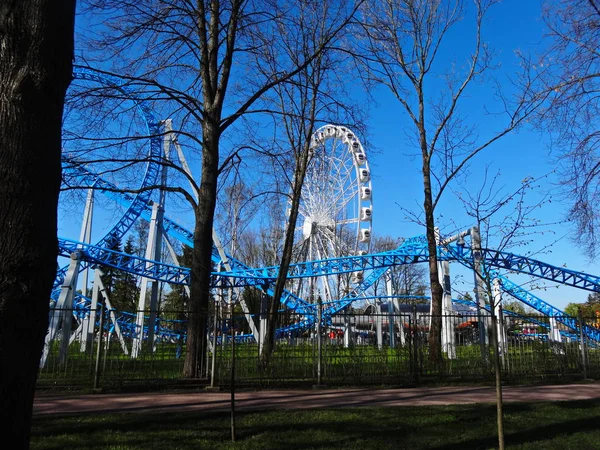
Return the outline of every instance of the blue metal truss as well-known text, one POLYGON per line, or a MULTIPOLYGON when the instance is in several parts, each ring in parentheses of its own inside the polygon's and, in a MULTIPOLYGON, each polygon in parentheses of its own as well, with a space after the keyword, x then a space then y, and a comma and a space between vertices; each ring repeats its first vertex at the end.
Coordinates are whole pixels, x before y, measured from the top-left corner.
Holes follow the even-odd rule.
MULTIPOLYGON (((507 293, 529 306, 549 317, 554 317, 556 321, 564 325, 575 332, 579 331, 578 321, 575 318, 568 315, 559 309, 553 306, 502 276, 497 274, 492 274, 492 276, 499 279, 502 289, 507 293)), ((588 338, 600 343, 600 330, 590 326, 584 325, 583 329, 584 335, 588 338)))
MULTIPOLYGON (((190 270, 189 268, 171 265, 165 263, 149 260, 124 253, 111 250, 101 247, 63 238, 59 238, 59 252, 60 256, 70 257, 74 253, 78 253, 81 260, 93 265, 102 265, 112 267, 130 273, 149 278, 155 280, 178 285, 189 284, 190 270)), ((220 285, 220 281, 218 273, 213 273, 213 285, 220 285)))
MULTIPOLYGON (((174 331, 174 325, 183 323, 179 320, 172 320, 164 319, 159 317, 156 322, 155 331, 155 336, 159 341, 170 342, 174 342, 180 340, 185 340, 185 332, 174 331)), ((121 331, 124 336, 133 338, 137 335, 136 314, 129 312, 117 311, 116 319, 121 331)), ((91 299, 77 292, 74 297, 73 309, 73 313, 79 320, 83 319, 90 314, 91 299)), ((113 323, 107 320, 104 324, 104 328, 111 333, 115 331, 115 327, 113 323)), ((97 318, 96 323, 99 327, 99 318, 97 318)), ((145 335, 147 332, 147 327, 145 327, 145 335)))
MULTIPOLYGON (((352 256, 291 264, 288 273, 290 279, 375 270, 398 265, 428 262, 428 251, 425 243, 417 241, 410 245, 402 246, 393 251, 361 256, 352 256)), ((600 277, 552 265, 530 258, 510 253, 487 249, 482 249, 481 254, 484 264, 488 267, 493 267, 530 275, 567 285, 591 291, 600 292, 600 277)), ((273 281, 277 277, 278 266, 259 268, 227 272, 221 272, 222 276, 238 279, 231 283, 240 286, 262 284, 273 281)), ((438 258, 442 260, 457 261, 470 265, 472 261, 471 249, 450 245, 438 248, 438 258)))

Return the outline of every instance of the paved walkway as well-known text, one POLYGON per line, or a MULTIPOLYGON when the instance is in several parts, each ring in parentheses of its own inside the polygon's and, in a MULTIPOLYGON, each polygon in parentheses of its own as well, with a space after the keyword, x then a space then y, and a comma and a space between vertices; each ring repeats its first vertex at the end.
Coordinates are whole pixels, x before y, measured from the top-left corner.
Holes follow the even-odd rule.
MULTIPOLYGON (((467 387, 410 388, 398 389, 329 389, 295 390, 243 391, 236 392, 236 409, 243 411, 267 409, 302 409, 332 407, 351 407, 362 406, 393 407, 427 405, 486 403, 495 402, 495 391, 493 387, 478 387, 467 387)), ((142 412, 197 411, 212 412, 229 410, 230 392, 200 391, 175 393, 67 395, 37 394, 34 403, 34 414, 85 414, 103 412, 142 412)), ((555 401, 600 399, 600 383, 539 386, 509 386, 503 388, 503 397, 506 402, 555 401)))

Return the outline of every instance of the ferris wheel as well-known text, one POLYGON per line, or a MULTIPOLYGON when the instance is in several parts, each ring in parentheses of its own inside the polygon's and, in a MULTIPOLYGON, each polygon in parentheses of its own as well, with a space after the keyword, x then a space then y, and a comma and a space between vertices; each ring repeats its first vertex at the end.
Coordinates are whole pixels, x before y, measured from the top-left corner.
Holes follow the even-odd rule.
MULTIPOLYGON (((310 159, 302 189, 295 240, 295 260, 300 261, 312 261, 343 256, 362 255, 369 253, 371 239, 372 207, 372 198, 371 175, 365 150, 356 135, 346 127, 334 125, 325 125, 317 130, 312 137, 310 159)), ((351 285, 362 282, 362 271, 350 274, 322 277, 315 281, 299 280, 295 287, 298 291, 298 295, 307 300, 321 297, 322 302, 339 299, 351 291, 351 285)))

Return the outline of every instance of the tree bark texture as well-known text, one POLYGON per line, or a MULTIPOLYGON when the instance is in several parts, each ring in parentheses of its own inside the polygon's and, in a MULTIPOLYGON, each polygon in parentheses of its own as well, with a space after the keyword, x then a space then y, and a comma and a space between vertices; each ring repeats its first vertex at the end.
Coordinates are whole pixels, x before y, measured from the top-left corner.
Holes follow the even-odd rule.
POLYGON ((435 221, 432 197, 430 168, 428 162, 423 167, 424 197, 424 206, 426 229, 429 257, 429 274, 431 294, 431 313, 429 335, 428 339, 429 349, 429 357, 432 362, 441 363, 442 359, 441 339, 442 331, 442 305, 443 289, 439 281, 439 277, 437 255, 437 242, 435 232, 435 221))
POLYGON ((13 448, 28 448, 34 392, 40 358, 48 325, 49 297, 56 271, 57 243, 57 209, 60 180, 61 126, 65 93, 71 79, 75 5, 75 0, 4 0, 0 5, 0 175, 0 316, 0 428, 3 440, 13 448))
POLYGON ((202 166, 201 181, 195 218, 196 222, 194 233, 194 246, 192 250, 192 269, 190 287, 190 306, 186 347, 187 351, 184 366, 184 376, 188 378, 196 378, 204 376, 206 371, 205 365, 207 348, 207 330, 210 296, 210 280, 212 269, 212 234, 217 191, 219 153, 219 130, 215 120, 207 120, 203 128, 203 137, 204 147, 202 155, 202 166))

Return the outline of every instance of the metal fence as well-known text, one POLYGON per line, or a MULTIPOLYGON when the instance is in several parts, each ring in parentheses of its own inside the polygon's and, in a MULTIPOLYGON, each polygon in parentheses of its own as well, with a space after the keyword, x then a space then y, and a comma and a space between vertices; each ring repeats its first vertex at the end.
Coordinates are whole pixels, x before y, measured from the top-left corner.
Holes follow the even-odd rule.
MULTIPOLYGON (((288 314, 282 315, 275 350, 268 359, 260 357, 261 342, 251 335, 243 317, 209 319, 209 349, 202 365, 208 382, 225 387, 230 385, 232 364, 235 368, 234 382, 254 386, 315 384, 342 385, 384 384, 401 385, 435 382, 485 381, 493 378, 492 318, 488 315, 453 314, 435 318, 442 322, 442 361, 433 357, 428 340, 431 316, 413 309, 406 312, 376 314, 344 313, 322 323, 320 328, 309 320, 288 314)), ((133 315, 111 311, 96 315, 92 338, 86 344, 82 343, 81 320, 74 322, 68 345, 62 342, 60 332, 48 345, 38 379, 38 389, 147 389, 153 386, 176 386, 182 383, 183 364, 186 356, 185 335, 187 322, 169 318, 183 318, 185 314, 177 311, 161 312, 155 330, 154 346, 143 340, 139 352, 132 352, 136 336, 133 315)), ((506 382, 536 379, 584 378, 600 375, 600 345, 587 330, 596 329, 595 320, 577 319, 573 328, 573 318, 537 316, 506 316, 498 318, 499 353, 502 376, 506 382)), ((256 318, 259 327, 265 323, 256 318)))

